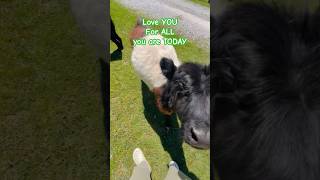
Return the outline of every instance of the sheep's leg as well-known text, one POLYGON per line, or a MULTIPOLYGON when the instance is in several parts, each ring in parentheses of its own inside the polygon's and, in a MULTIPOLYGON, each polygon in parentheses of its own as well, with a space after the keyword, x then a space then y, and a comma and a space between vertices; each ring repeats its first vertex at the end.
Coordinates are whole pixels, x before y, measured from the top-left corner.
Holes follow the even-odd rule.
POLYGON ((115 26, 111 18, 111 39, 117 46, 119 50, 123 50, 123 46, 121 38, 120 38, 116 32, 115 26))

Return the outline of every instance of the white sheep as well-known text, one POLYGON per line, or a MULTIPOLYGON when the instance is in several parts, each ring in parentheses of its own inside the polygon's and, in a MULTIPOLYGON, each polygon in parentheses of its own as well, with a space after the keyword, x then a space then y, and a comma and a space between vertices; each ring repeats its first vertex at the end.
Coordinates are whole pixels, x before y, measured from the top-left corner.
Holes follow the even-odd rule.
POLYGON ((131 32, 130 37, 131 41, 135 39, 145 39, 146 43, 145 45, 138 45, 134 46, 132 53, 131 60, 133 67, 135 71, 138 75, 141 80, 148 86, 150 91, 154 93, 156 101, 156 104, 159 110, 163 113, 169 115, 172 113, 172 110, 166 109, 162 107, 160 100, 163 85, 167 82, 166 78, 162 73, 160 65, 160 62, 163 57, 165 57, 173 60, 174 64, 178 67, 181 63, 178 59, 175 49, 172 45, 164 45, 164 38, 160 35, 148 35, 144 36, 144 28, 141 24, 141 19, 137 24, 133 31, 131 32), (150 45, 148 42, 153 39, 157 39, 161 40, 161 45, 150 45))

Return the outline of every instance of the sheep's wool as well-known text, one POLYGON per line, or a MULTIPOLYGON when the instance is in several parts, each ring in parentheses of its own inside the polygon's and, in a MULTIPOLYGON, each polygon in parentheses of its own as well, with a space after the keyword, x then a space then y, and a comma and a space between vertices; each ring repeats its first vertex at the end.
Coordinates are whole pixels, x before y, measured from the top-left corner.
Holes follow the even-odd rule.
POLYGON ((167 80, 165 76, 162 74, 160 66, 160 60, 164 57, 172 59, 174 63, 177 67, 181 64, 177 57, 175 49, 172 45, 163 45, 163 37, 160 35, 148 35, 143 37, 147 41, 146 45, 138 45, 133 48, 132 56, 131 58, 132 64, 136 72, 142 81, 144 81, 151 91, 154 87, 159 87, 165 84, 167 80), (149 39, 161 39, 161 45, 149 45, 148 43, 149 39))

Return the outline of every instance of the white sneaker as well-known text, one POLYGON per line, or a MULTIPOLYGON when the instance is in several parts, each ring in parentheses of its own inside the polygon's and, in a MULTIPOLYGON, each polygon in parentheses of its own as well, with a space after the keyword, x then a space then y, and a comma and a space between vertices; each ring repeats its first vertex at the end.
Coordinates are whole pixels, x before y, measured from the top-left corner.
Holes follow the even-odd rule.
POLYGON ((179 166, 178 165, 175 161, 170 161, 168 165, 169 169, 171 167, 177 168, 175 169, 179 170, 179 166))
POLYGON ((133 159, 136 165, 138 165, 144 161, 145 161, 147 165, 149 170, 151 171, 151 168, 144 155, 141 149, 140 148, 136 148, 133 152, 133 159))

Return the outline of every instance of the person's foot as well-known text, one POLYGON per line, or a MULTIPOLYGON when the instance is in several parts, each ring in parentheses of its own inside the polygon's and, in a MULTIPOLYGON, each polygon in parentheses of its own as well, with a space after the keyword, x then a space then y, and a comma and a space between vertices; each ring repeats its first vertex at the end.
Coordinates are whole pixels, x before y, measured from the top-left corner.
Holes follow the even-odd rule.
POLYGON ((138 165, 143 162, 147 162, 146 163, 148 167, 149 171, 151 171, 151 168, 144 155, 141 149, 140 148, 136 148, 133 152, 133 159, 136 165, 138 165))
POLYGON ((168 168, 173 167, 177 169, 178 171, 179 169, 179 168, 178 164, 174 161, 170 161, 168 164, 168 168))

